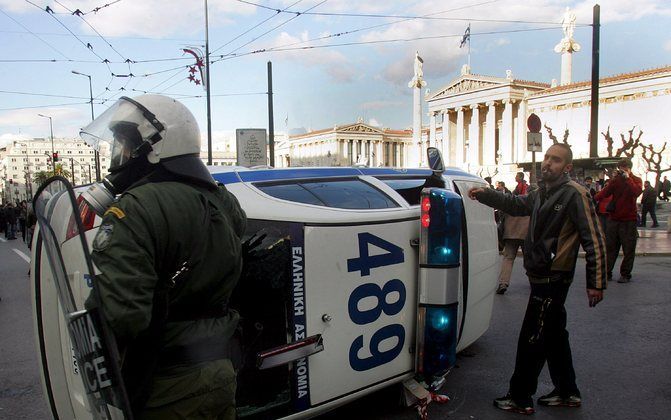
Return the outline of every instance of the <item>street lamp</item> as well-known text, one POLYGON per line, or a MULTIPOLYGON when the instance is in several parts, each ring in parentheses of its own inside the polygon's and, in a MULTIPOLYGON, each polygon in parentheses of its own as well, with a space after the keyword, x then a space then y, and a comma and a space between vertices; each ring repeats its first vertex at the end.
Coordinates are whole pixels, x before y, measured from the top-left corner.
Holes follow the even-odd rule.
POLYGON ((54 177, 56 175, 56 171, 55 166, 56 163, 54 159, 55 155, 54 144, 53 132, 52 117, 50 116, 45 115, 41 114, 36 114, 41 117, 48 118, 50 122, 51 143, 52 149, 52 165, 53 173, 54 177))
MULTIPOLYGON (((70 73, 87 77, 89 81, 90 93, 90 99, 91 115, 92 121, 95 119, 94 114, 93 102, 92 89, 92 79, 90 75, 86 74, 73 70, 70 73)), ((94 149, 94 157, 96 173, 96 181, 99 182, 100 180, 100 159, 98 150, 94 149)))

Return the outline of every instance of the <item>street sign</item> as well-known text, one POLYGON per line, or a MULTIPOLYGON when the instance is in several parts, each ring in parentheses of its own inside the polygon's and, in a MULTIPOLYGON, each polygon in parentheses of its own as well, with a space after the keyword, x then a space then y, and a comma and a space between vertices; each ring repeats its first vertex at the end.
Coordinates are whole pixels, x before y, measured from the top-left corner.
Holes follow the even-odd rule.
POLYGON ((261 166, 267 165, 267 137, 265 129, 236 129, 237 161, 237 165, 246 167, 261 166))
POLYGON ((534 152, 542 152, 542 134, 539 132, 527 132, 527 151, 534 152))
POLYGON ((535 114, 533 113, 528 117, 527 122, 527 126, 530 132, 535 133, 539 133, 541 129, 542 125, 540 118, 535 114))

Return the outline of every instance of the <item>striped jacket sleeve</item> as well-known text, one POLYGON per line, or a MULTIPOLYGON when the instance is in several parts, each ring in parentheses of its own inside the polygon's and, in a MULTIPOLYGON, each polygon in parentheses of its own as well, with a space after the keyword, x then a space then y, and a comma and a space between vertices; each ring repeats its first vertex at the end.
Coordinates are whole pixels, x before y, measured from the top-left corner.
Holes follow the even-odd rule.
POLYGON ((607 273, 605 234, 588 192, 578 184, 572 185, 575 189, 569 212, 569 217, 577 229, 580 242, 585 252, 586 268, 586 282, 587 288, 594 289, 605 289, 607 285, 606 279, 607 273))

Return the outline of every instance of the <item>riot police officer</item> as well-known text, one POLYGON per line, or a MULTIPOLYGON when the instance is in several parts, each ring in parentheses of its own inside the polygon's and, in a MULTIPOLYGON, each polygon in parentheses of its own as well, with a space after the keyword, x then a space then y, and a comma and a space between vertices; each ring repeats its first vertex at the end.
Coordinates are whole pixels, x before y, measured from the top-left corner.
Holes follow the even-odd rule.
MULTIPOLYGON (((92 258, 100 273, 95 276, 101 310, 115 337, 121 358, 122 374, 134 416, 145 419, 200 418, 235 419, 235 372, 230 357, 230 345, 238 323, 238 314, 226 306, 242 269, 240 238, 245 228, 246 218, 236 198, 221 185, 217 185, 200 159, 200 133, 196 120, 188 109, 176 100, 161 95, 143 95, 133 99, 123 97, 82 131, 81 135, 89 144, 100 147, 106 142, 111 148, 110 172, 101 186, 109 197, 118 197, 106 208, 101 225, 93 243, 92 258)), ((96 304, 90 296, 87 306, 96 304)), ((95 204, 107 204, 99 198, 95 204)))

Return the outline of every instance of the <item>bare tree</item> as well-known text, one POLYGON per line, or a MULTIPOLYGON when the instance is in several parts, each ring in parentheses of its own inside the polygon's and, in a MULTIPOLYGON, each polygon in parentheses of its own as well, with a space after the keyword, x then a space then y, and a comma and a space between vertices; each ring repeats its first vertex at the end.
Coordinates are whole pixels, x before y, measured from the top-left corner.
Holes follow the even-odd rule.
POLYGON ((636 138, 634 138, 633 133, 636 126, 633 126, 631 130, 628 131, 629 137, 628 139, 625 139, 625 135, 622 133, 620 134, 622 143, 622 147, 617 150, 615 157, 619 157, 623 155, 631 159, 634 156, 636 148, 640 146, 640 139, 643 133, 640 129, 638 134, 636 138))
POLYGON ((608 125, 607 130, 604 134, 604 132, 600 133, 604 136, 604 138, 607 144, 607 149, 608 157, 613 157, 613 145, 614 141, 610 133, 610 125, 608 125))
POLYGON ((483 176, 485 168, 483 167, 478 171, 477 175, 482 178, 488 177, 492 178, 497 175, 499 171, 497 166, 494 168, 494 172, 495 173, 491 174, 489 168, 487 167, 485 176, 483 176))
POLYGON ((671 171, 671 165, 669 165, 665 168, 662 168, 662 155, 666 149, 667 143, 665 142, 659 151, 654 150, 654 148, 651 144, 649 145, 640 144, 643 150, 642 155, 643 160, 645 161, 648 167, 648 172, 652 172, 656 174, 655 181, 655 186, 660 185, 660 181, 661 177, 664 172, 671 171))
MULTIPOLYGON (((557 138, 553 133, 553 131, 551 127, 544 123, 544 127, 548 133, 549 138, 553 141, 553 145, 555 144, 559 144, 559 140, 557 138)), ((564 132, 564 133, 562 141, 563 143, 569 145, 568 140, 569 134, 569 130, 567 127, 564 132)))

